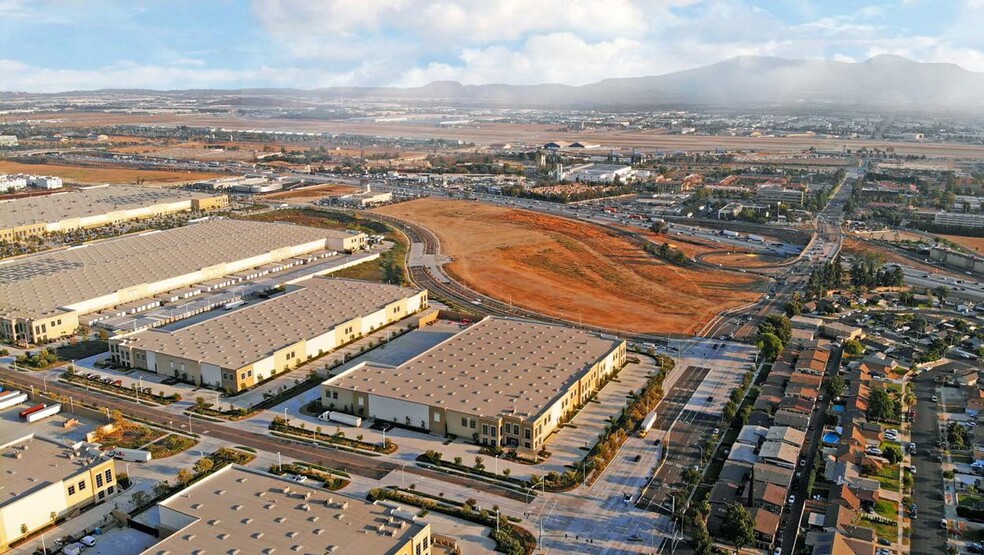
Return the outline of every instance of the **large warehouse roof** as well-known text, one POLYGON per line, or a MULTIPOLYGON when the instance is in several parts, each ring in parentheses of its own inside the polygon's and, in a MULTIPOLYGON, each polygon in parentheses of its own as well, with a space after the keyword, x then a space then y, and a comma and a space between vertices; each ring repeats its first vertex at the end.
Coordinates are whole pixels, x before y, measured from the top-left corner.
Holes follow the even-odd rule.
POLYGON ((483 416, 515 415, 528 418, 548 408, 557 396, 566 391, 592 366, 620 345, 622 341, 559 325, 504 318, 488 318, 394 369, 369 366, 359 367, 330 380, 327 385, 483 416))
POLYGON ((264 552, 269 553, 360 553, 375 554, 392 553, 395 547, 404 545, 423 531, 428 526, 426 522, 408 520, 395 515, 388 504, 378 504, 341 496, 321 489, 291 482, 237 466, 229 466, 162 502, 162 507, 188 515, 189 524, 142 553, 146 555, 178 555, 200 553, 264 552))
POLYGON ((52 223, 74 218, 84 218, 121 210, 127 210, 197 198, 208 198, 214 195, 171 189, 130 186, 100 186, 42 196, 30 197, 0 202, 0 230, 36 223, 52 223))
POLYGON ((282 295, 171 332, 155 329, 141 332, 127 338, 127 346, 182 358, 193 359, 225 368, 237 369, 271 355, 274 351, 321 335, 341 324, 375 312, 391 304, 421 291, 392 285, 328 278, 314 278, 304 282, 301 286, 282 295))
POLYGON ((84 457, 69 457, 74 452, 71 448, 44 437, 31 435, 8 442, 0 449, 0 474, 3 478, 3 494, 0 498, 0 507, 24 497, 49 485, 74 475, 95 464, 102 462, 102 460, 91 461, 84 457))
POLYGON ((213 220, 179 228, 110 240, 24 258, 0 262, 0 315, 9 317, 32 318, 53 314, 60 307, 111 294, 130 287, 158 282, 220 264, 240 261, 271 252, 284 247, 301 245, 334 236, 337 232, 293 225, 231 220, 213 220))

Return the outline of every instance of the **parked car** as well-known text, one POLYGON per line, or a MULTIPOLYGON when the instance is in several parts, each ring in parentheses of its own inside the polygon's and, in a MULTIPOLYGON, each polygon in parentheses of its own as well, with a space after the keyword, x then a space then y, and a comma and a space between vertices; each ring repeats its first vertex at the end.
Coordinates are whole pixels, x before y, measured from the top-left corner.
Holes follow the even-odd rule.
POLYGON ((79 540, 80 542, 89 547, 93 547, 96 543, 96 539, 91 536, 87 535, 79 540))

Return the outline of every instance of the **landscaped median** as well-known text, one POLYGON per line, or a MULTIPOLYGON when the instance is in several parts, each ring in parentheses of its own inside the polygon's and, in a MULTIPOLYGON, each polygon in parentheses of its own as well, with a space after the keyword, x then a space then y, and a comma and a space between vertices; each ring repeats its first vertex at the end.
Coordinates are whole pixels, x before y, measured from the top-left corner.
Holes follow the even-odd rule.
POLYGON ((422 517, 429 511, 437 512, 491 528, 491 536, 496 543, 496 550, 511 555, 531 555, 536 547, 536 538, 531 532, 513 523, 501 514, 497 515, 495 506, 492 510, 485 508, 475 510, 477 503, 473 498, 463 503, 421 495, 392 487, 388 488, 375 488, 369 491, 367 499, 371 501, 388 500, 421 508, 422 517))
POLYGON ((399 447, 388 439, 382 444, 363 441, 360 435, 353 439, 346 436, 344 432, 339 429, 333 434, 324 434, 320 425, 310 430, 303 423, 299 426, 290 425, 285 418, 278 416, 273 418, 269 428, 275 435, 349 451, 375 456, 395 453, 399 447))
POLYGON ((164 395, 162 391, 157 394, 153 394, 151 386, 138 391, 136 386, 130 388, 114 383, 87 377, 70 368, 60 376, 66 382, 92 389, 96 389, 119 397, 131 400, 135 398, 157 404, 166 405, 182 400, 179 394, 164 395))
POLYGON ((281 475, 290 474, 302 476, 318 481, 322 482, 324 487, 332 491, 337 491, 345 487, 351 483, 350 477, 347 473, 321 466, 305 463, 299 463, 279 464, 271 465, 268 471, 274 474, 281 475))

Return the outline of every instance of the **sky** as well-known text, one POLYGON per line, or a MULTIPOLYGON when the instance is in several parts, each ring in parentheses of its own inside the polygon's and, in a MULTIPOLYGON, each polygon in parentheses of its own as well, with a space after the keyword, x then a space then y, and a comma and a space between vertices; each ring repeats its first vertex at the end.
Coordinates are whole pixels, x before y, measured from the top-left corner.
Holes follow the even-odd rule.
POLYGON ((895 54, 919 61, 955 63, 971 71, 984 71, 984 0, 455 0, 0 0, 0 90, 38 92, 108 88, 168 89, 270 87, 314 88, 336 86, 420 86, 436 80, 453 80, 468 84, 506 83, 513 84, 559 83, 581 85, 607 78, 657 75, 715 63, 735 56, 756 55, 858 62, 880 54, 895 54))

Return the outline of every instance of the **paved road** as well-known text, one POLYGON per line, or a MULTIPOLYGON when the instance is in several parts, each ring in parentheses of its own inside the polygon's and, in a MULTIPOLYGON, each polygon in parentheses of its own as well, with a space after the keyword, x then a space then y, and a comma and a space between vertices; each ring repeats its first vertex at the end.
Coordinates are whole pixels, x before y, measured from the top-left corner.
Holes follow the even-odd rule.
MULTIPOLYGON (((784 522, 781 535, 782 539, 782 554, 787 555, 791 554, 795 545, 799 525, 807 496, 807 487, 809 483, 809 474, 812 468, 811 464, 821 443, 821 438, 824 426, 825 416, 831 400, 825 396, 823 401, 817 401, 815 410, 811 416, 810 423, 813 429, 807 431, 807 442, 802 453, 807 465, 796 468, 802 473, 790 491, 796 496, 795 503, 786 506, 786 510, 783 514, 784 522)), ((825 372, 825 382, 829 377, 837 374, 841 360, 842 350, 834 349, 825 372)))
MULTIPOLYGON (((192 424, 192 432, 271 453, 279 452, 286 457, 341 469, 352 474, 378 480, 394 470, 400 470, 401 466, 391 462, 363 455, 338 450, 321 448, 242 430, 229 423, 215 423, 196 419, 192 424)), ((95 392, 86 391, 58 382, 49 381, 46 386, 48 391, 71 397, 84 403, 113 410, 120 410, 128 415, 161 425, 181 419, 173 414, 153 407, 149 407, 95 392)), ((405 471, 468 487, 486 493, 514 499, 525 499, 524 495, 480 481, 435 472, 413 466, 406 467, 405 471)), ((33 384, 35 391, 41 391, 44 386, 43 379, 0 366, 0 376, 28 391, 33 384)))
POLYGON ((935 391, 934 381, 941 371, 931 370, 920 374, 914 379, 917 402, 915 407, 916 417, 911 430, 912 439, 917 445, 917 454, 911 459, 917 470, 917 476, 912 497, 918 508, 917 520, 912 521, 911 554, 918 555, 942 553, 946 544, 946 534, 939 524, 944 517, 944 505, 942 475, 942 466, 935 458, 937 450, 931 448, 938 438, 937 425, 937 408, 931 399, 935 391))

